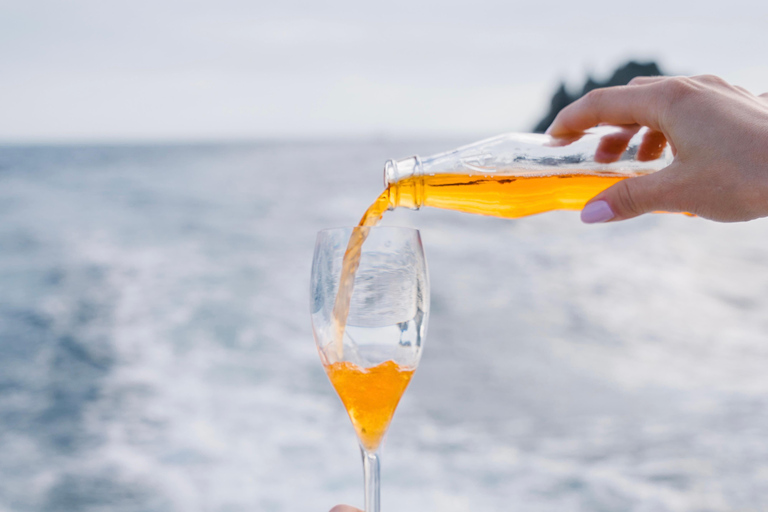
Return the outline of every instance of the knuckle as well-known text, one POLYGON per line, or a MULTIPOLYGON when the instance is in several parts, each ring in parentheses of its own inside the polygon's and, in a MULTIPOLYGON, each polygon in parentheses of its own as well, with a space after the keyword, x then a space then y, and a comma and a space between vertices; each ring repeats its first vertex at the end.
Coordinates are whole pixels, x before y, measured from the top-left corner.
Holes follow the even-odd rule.
POLYGON ((662 80, 665 77, 656 75, 650 76, 637 76, 631 79, 628 83, 628 85, 635 85, 654 84, 662 80))
POLYGON ((688 98, 698 90, 694 79, 687 77, 673 77, 665 82, 665 86, 668 100, 672 103, 688 98))
POLYGON ((700 75, 693 77, 693 79, 699 81, 710 84, 727 85, 727 82, 721 78, 715 75, 709 74, 700 75))

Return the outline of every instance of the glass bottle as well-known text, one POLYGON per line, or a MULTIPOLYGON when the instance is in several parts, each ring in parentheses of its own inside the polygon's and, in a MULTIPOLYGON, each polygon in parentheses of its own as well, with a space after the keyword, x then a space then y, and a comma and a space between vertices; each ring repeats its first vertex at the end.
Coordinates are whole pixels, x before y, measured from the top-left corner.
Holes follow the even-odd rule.
POLYGON ((400 160, 388 160, 384 168, 387 208, 405 207, 416 209, 427 206, 502 217, 515 218, 555 210, 580 210, 589 199, 620 180, 656 172, 670 164, 673 156, 662 135, 646 128, 602 126, 587 131, 581 136, 569 138, 555 138, 545 134, 512 133, 501 135, 452 150, 424 158, 416 156, 400 160))

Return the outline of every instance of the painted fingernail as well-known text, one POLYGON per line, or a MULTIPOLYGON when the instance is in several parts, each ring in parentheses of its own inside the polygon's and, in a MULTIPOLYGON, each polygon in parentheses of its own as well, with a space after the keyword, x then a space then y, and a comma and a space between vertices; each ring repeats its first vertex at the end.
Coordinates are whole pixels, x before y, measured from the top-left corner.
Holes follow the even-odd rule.
POLYGON ((602 223, 611 220, 615 215, 606 201, 595 201, 585 206, 581 213, 581 218, 582 222, 590 224, 593 223, 602 223))

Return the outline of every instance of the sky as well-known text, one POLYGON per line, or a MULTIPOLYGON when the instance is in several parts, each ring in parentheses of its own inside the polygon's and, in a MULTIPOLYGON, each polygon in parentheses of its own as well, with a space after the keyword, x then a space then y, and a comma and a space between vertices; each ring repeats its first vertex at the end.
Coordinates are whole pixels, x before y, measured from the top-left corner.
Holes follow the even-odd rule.
POLYGON ((589 75, 602 80, 627 59, 656 60, 668 74, 715 74, 757 93, 768 91, 768 2, 712 2, 584 0, 578 2, 442 1, 392 0, 374 3, 357 0, 309 1, 220 0, 216 1, 144 0, 121 2, 98 0, 0 0, 0 142, 167 141, 271 138, 398 137, 471 134, 481 136, 507 131, 528 131, 547 109, 550 97, 561 81, 578 88, 589 75))

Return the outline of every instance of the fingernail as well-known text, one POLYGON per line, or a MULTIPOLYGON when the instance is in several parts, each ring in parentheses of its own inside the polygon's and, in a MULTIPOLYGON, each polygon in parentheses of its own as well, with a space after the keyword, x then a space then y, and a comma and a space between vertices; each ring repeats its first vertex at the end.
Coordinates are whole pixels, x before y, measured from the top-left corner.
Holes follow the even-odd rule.
POLYGON ((615 215, 606 201, 599 200, 586 205, 581 213, 581 218, 582 222, 590 224, 593 223, 602 223, 611 220, 615 215))
POLYGON ((552 129, 552 125, 550 125, 545 131, 544 133, 548 135, 551 134, 552 129))

